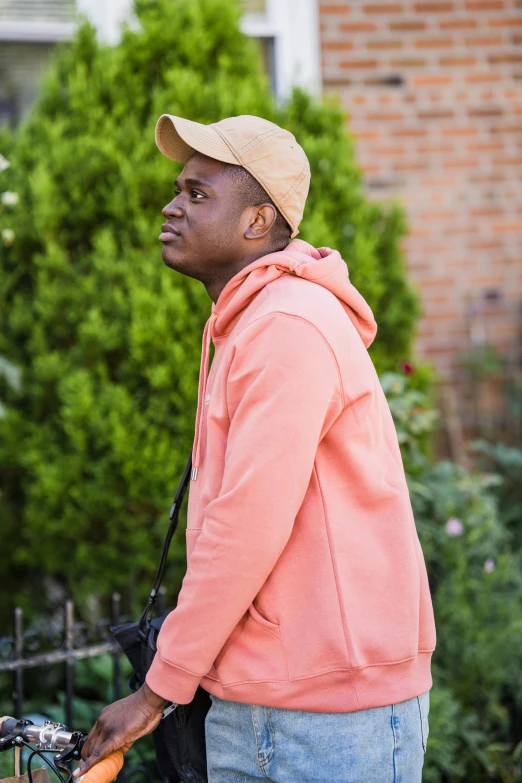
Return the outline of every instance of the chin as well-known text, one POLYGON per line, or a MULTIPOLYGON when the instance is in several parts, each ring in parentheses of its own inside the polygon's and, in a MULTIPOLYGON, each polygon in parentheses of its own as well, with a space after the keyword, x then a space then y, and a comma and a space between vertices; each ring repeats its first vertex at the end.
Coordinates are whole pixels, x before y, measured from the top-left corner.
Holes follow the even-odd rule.
POLYGON ((191 270, 190 260, 189 262, 182 253, 178 252, 167 245, 162 248, 162 258, 165 266, 186 276, 191 277, 196 277, 191 270))
POLYGON ((162 258, 165 265, 177 271, 183 271, 184 261, 183 256, 178 252, 177 252, 171 247, 164 245, 162 249, 162 258))

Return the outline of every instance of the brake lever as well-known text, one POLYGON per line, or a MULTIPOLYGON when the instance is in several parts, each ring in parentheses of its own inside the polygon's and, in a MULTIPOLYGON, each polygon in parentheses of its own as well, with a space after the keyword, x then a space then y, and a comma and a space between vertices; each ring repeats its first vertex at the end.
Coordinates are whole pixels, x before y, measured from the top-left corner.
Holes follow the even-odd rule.
POLYGON ((55 755, 55 760, 61 764, 67 764, 74 760, 79 760, 81 755, 81 750, 87 736, 84 732, 73 731, 71 735, 69 743, 61 752, 55 755))

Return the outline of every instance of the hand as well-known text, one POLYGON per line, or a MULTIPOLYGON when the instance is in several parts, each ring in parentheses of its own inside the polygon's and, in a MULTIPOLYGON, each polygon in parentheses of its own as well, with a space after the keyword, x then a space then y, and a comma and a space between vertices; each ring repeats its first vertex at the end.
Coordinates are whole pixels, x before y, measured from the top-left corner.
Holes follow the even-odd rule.
POLYGON ((146 683, 137 692, 104 708, 94 726, 90 732, 82 748, 82 762, 80 766, 74 773, 75 778, 85 774, 89 769, 114 751, 121 749, 125 755, 137 739, 153 731, 159 723, 163 712, 169 701, 155 694, 146 683))

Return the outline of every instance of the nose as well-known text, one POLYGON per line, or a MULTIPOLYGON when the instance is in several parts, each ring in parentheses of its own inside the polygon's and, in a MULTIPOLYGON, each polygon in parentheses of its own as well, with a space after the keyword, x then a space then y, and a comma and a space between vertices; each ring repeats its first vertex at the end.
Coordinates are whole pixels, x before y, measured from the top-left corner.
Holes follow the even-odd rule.
POLYGON ((163 216, 167 218, 171 217, 182 218, 184 214, 182 207, 176 202, 176 198, 175 198, 162 209, 163 216))

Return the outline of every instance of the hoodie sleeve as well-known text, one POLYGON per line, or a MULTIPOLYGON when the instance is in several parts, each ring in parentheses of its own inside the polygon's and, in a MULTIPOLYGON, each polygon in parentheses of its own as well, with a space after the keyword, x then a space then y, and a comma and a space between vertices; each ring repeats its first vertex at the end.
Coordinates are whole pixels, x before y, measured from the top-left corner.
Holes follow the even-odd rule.
POLYGON ((181 704, 190 702, 202 677, 208 673, 224 644, 251 604, 277 562, 288 540, 311 478, 318 444, 343 408, 344 400, 336 358, 322 334, 309 322, 297 316, 278 313, 259 318, 240 333, 233 346, 227 379, 227 400, 230 422, 221 492, 208 506, 203 526, 191 555, 176 607, 166 618, 158 638, 158 651, 146 679, 153 692, 181 704))

